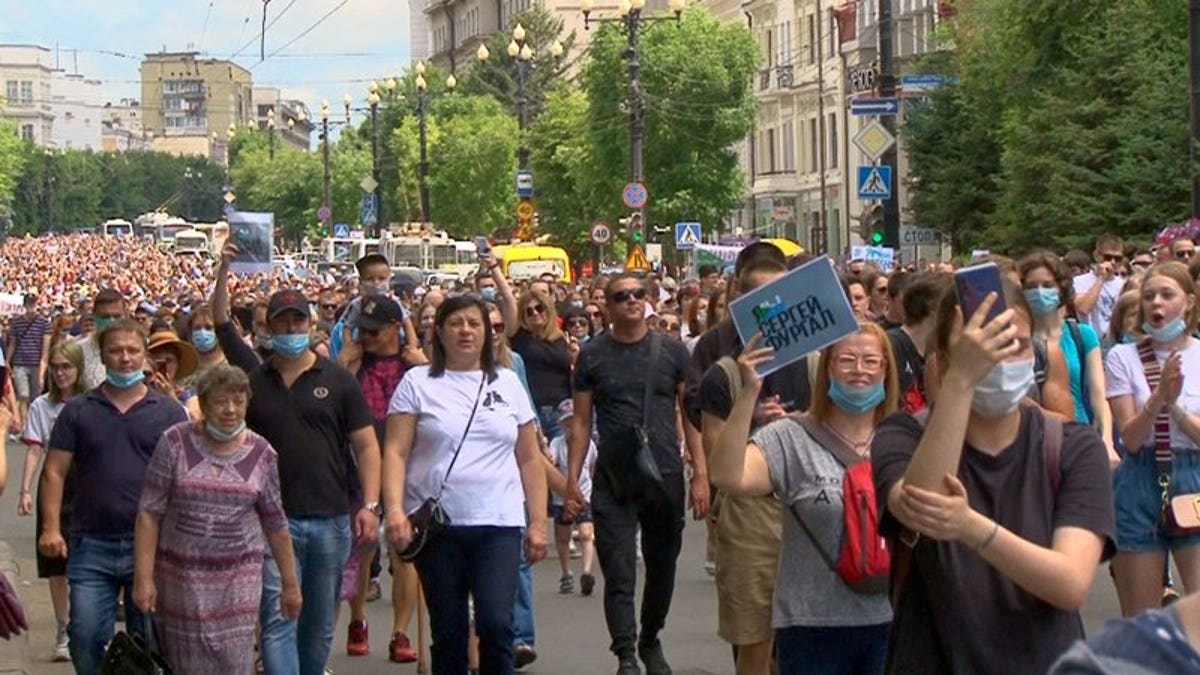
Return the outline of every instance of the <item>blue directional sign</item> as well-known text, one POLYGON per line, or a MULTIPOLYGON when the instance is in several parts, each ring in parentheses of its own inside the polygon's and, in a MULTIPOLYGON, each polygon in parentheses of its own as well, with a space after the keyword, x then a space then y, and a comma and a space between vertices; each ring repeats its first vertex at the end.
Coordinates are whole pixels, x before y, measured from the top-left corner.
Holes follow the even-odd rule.
POLYGON ((701 243, 702 230, 700 222, 677 222, 675 226, 675 244, 677 250, 691 250, 701 243))
POLYGON ((884 200, 890 199, 892 195, 892 169, 888 166, 878 166, 868 165, 858 167, 857 176, 857 186, 858 198, 862 200, 869 200, 873 199, 884 200))
POLYGON ((526 170, 519 170, 516 175, 517 195, 520 198, 527 199, 532 197, 534 193, 533 180, 533 172, 526 170))
POLYGON ((899 114, 899 99, 895 97, 889 97, 887 98, 877 98, 855 99, 851 100, 850 107, 851 114, 855 116, 876 115, 882 115, 893 116, 899 114))
POLYGON ((344 223, 336 223, 333 229, 333 236, 339 238, 348 238, 350 235, 350 229, 348 224, 344 223))
POLYGON ((376 223, 377 219, 377 207, 374 193, 364 193, 362 202, 361 223, 365 225, 372 225, 376 223))
POLYGON ((905 75, 901 77, 901 85, 904 90, 909 91, 922 91, 939 88, 943 83, 945 78, 941 75, 933 74, 925 74, 921 75, 905 75))

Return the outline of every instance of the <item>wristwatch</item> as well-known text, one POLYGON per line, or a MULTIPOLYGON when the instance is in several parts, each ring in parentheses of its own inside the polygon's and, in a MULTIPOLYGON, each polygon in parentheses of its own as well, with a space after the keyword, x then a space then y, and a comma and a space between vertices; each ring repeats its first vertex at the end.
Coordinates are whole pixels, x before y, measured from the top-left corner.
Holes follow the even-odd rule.
POLYGON ((378 518, 382 518, 383 514, 383 510, 382 506, 379 502, 375 501, 364 504, 363 508, 375 514, 378 518))

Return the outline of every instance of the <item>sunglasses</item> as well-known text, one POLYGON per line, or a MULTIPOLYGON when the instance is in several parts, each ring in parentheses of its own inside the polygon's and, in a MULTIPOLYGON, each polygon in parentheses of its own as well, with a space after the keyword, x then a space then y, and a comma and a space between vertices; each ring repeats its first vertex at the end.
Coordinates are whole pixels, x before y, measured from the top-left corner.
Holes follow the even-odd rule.
POLYGON ((339 305, 335 304, 322 304, 319 306, 323 309, 328 310, 337 310, 339 305))
POLYGON ((1194 256, 1195 252, 1194 250, 1183 250, 1175 252, 1174 256, 1177 259, 1189 259, 1194 256))
POLYGON ((584 317, 574 318, 567 322, 567 326, 576 326, 587 327, 590 323, 588 319, 584 317))
POLYGON ((617 303, 623 303, 629 301, 630 299, 643 300, 646 296, 646 291, 642 288, 636 288, 634 289, 628 289, 616 292, 611 295, 611 301, 617 303))
POLYGON ((1125 259, 1123 254, 1102 254, 1101 258, 1105 262, 1121 262, 1125 259))
POLYGON ((525 310, 525 315, 528 316, 540 315, 544 314, 546 310, 544 306, 540 304, 532 304, 527 306, 525 310))

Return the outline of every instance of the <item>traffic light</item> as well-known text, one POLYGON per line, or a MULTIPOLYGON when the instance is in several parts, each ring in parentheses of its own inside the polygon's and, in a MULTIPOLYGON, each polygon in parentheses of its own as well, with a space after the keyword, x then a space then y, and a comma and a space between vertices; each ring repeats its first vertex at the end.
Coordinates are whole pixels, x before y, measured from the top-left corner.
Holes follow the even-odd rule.
POLYGON ((884 233, 881 229, 877 229, 872 232, 871 238, 871 244, 874 246, 881 246, 883 243, 885 238, 884 233))
POLYGON ((640 246, 645 242, 645 232, 643 219, 641 212, 633 212, 628 219, 632 242, 640 246))

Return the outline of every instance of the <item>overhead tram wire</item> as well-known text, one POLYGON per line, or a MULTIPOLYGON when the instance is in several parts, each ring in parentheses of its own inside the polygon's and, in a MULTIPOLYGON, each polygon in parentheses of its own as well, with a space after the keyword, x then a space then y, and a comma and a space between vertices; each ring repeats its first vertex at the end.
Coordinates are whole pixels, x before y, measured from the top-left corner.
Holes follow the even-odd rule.
MULTIPOLYGON (((275 15, 269 23, 266 23, 264 29, 254 36, 228 57, 230 59, 236 58, 240 54, 260 40, 265 34, 265 30, 269 29, 274 26, 276 22, 294 6, 297 0, 291 0, 280 12, 275 15)), ((248 23, 249 19, 249 15, 247 15, 246 22, 248 23)))
POLYGON ((304 37, 310 33, 318 27, 347 4, 350 0, 342 0, 309 27, 270 54, 264 57, 263 60, 251 67, 252 69, 263 62, 267 58, 273 57, 304 37))

